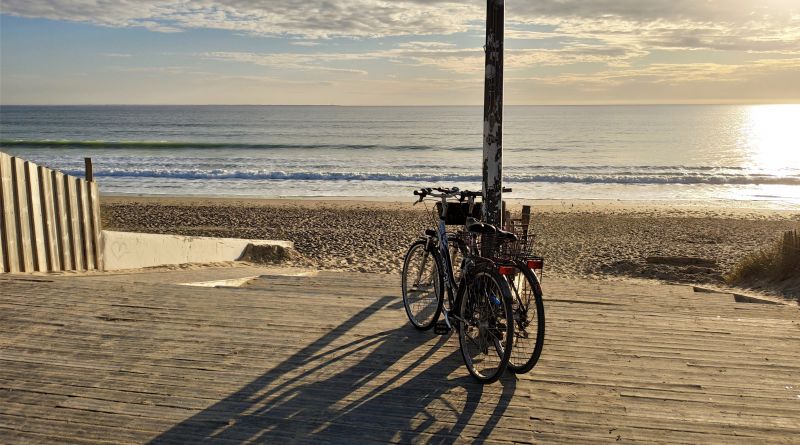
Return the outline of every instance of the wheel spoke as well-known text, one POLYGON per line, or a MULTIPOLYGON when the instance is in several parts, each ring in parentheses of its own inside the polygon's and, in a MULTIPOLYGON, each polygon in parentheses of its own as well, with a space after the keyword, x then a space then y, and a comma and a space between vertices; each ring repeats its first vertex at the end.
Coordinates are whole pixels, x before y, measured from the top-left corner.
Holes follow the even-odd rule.
POLYGON ((440 310, 441 288, 440 284, 438 263, 430 252, 426 250, 426 242, 418 241, 410 247, 405 259, 402 278, 403 302, 409 319, 413 325, 419 329, 428 329, 437 321, 440 310))
POLYGON ((513 288, 515 304, 514 313, 514 324, 516 328, 513 337, 513 345, 509 364, 509 368, 515 372, 528 372, 536 363, 543 347, 544 323, 541 296, 535 293, 533 289, 538 289, 536 278, 527 273, 520 268, 518 285, 513 288))

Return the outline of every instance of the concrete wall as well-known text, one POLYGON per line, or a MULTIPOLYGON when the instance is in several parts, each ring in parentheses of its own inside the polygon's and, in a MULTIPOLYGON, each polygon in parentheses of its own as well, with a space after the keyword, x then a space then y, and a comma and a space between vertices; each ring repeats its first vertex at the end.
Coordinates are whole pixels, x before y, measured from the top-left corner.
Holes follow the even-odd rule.
POLYGON ((292 249, 293 243, 289 241, 253 240, 222 238, 192 237, 182 236, 104 231, 102 231, 105 270, 114 270, 131 269, 164 265, 172 265, 190 263, 203 263, 233 261, 238 259, 248 244, 261 245, 276 245, 292 249))

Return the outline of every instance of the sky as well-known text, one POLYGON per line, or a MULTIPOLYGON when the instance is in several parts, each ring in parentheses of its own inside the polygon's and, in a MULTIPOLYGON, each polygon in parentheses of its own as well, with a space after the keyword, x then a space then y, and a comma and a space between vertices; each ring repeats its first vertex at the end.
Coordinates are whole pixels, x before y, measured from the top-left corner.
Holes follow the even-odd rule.
MULTIPOLYGON (((0 5, 0 104, 286 104, 383 105, 482 105, 486 1, 433 0, 202 0, 182 1, 132 0, 1 0, 0 5)), ((506 0, 505 103, 510 105, 543 104, 697 103, 800 103, 800 0, 506 0)))

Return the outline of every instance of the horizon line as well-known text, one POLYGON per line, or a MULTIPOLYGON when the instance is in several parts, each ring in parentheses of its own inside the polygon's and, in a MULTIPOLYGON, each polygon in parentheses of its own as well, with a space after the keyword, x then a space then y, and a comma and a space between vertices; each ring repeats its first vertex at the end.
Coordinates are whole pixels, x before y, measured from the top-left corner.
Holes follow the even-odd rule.
MULTIPOLYGON (((196 106, 201 107, 270 107, 340 107, 345 108, 350 107, 375 108, 434 107, 482 107, 484 104, 418 104, 396 105, 373 105, 351 104, 347 105, 335 104, 218 104, 211 103, 201 104, 177 103, 173 104, 151 103, 103 103, 93 104, 89 103, 81 104, 76 103, 72 104, 42 104, 20 103, 4 104, 0 103, 0 107, 88 107, 92 106, 99 107, 121 107, 125 106, 158 107, 167 107, 171 106, 186 107, 196 106)), ((682 106, 693 105, 700 106, 723 105, 800 105, 800 98, 796 101, 744 101, 738 102, 734 101, 728 102, 636 102, 582 103, 550 103, 528 104, 507 104, 503 107, 536 107, 583 106, 682 106)))

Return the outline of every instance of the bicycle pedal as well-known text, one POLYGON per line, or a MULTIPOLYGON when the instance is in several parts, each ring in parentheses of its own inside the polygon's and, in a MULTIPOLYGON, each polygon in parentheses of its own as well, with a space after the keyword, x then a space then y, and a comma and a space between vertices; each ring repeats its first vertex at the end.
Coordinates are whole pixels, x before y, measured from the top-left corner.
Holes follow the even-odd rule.
POLYGON ((434 325, 434 333, 437 335, 445 335, 449 334, 451 330, 448 326, 445 321, 441 320, 434 325))

